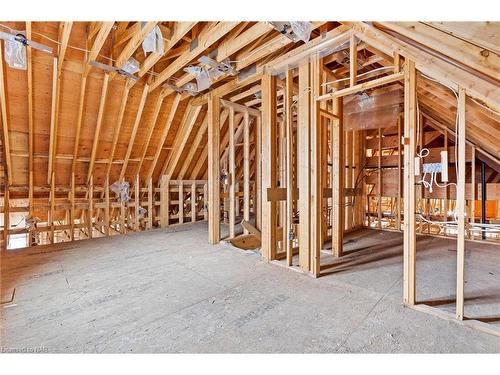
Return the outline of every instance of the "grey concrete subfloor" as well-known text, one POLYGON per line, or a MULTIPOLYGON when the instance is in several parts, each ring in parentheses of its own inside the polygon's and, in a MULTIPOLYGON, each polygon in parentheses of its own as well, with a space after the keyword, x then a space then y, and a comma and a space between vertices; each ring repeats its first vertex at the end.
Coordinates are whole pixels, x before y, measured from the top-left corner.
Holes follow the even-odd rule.
MULTIPOLYGON (((217 246, 208 246, 206 223, 200 223, 175 228, 41 247, 2 255, 2 301, 9 299, 14 287, 16 291, 14 303, 1 306, 1 347, 6 348, 42 347, 51 352, 386 352, 500 352, 500 338, 402 306, 402 259, 400 253, 372 258, 373 252, 362 241, 372 240, 384 244, 383 252, 400 246, 396 240, 401 234, 368 230, 355 234, 347 244, 355 250, 368 252, 370 262, 348 263, 318 280, 276 265, 262 262, 258 253, 236 249, 224 243, 217 246)), ((442 261, 431 256, 433 251, 418 252, 418 273, 426 277, 419 280, 419 299, 440 298, 448 294, 454 273, 448 275, 456 253, 443 249, 442 261)), ((473 269, 474 281, 483 287, 499 286, 500 248, 491 246, 476 256, 468 252, 467 265, 473 269)), ((500 307, 496 304, 486 303, 490 310, 500 307)), ((421 246, 429 246, 436 239, 430 239, 421 246)))

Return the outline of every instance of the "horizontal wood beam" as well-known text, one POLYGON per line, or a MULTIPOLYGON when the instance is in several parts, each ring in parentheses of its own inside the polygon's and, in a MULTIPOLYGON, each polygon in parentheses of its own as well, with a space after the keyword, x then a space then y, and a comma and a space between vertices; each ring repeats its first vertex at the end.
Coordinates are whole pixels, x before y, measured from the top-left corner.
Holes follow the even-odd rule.
POLYGON ((234 111, 239 112, 247 113, 251 115, 256 117, 260 116, 260 110, 255 109, 247 106, 232 102, 227 100, 221 99, 221 103, 224 107, 229 108, 233 108, 234 111))
POLYGON ((362 91, 380 86, 402 80, 404 76, 403 72, 393 73, 393 74, 376 79, 356 85, 335 91, 331 93, 325 94, 317 97, 316 100, 321 101, 342 97, 348 95, 354 94, 362 91))

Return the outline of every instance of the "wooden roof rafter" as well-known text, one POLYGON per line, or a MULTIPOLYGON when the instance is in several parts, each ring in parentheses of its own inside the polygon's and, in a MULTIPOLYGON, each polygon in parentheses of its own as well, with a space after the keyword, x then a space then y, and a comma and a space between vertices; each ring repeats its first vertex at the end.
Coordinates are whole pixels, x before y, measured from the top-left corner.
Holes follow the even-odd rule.
POLYGON ((61 22, 59 25, 59 44, 58 57, 53 57, 52 107, 51 105, 50 135, 49 148, 48 171, 47 181, 51 184, 51 179, 53 175, 54 166, 56 159, 55 157, 57 149, 57 137, 59 118, 60 97, 61 81, 62 68, 68 44, 73 22, 61 22))
POLYGON ((151 139, 163 102, 166 95, 163 91, 158 95, 154 105, 153 114, 150 120, 145 141, 142 150, 140 154, 140 160, 137 167, 137 174, 140 174, 141 170, 151 139))
POLYGON ((162 132, 160 136, 160 140, 157 145, 155 154, 152 161, 150 165, 146 176, 146 180, 152 179, 153 174, 161 153, 163 145, 167 137, 171 126, 178 108, 182 95, 179 93, 177 93, 174 98, 166 121, 163 127, 162 132))
POLYGON ((122 181, 125 175, 134 143, 135 139, 142 115, 143 111, 149 91, 149 84, 145 84, 141 96, 140 102, 137 111, 129 141, 124 160, 120 173, 119 180, 122 181))
POLYGON ((161 171, 166 171, 161 174, 166 174, 173 177, 177 167, 178 167, 181 155, 182 155, 189 137, 193 130, 201 111, 202 107, 199 106, 191 108, 192 112, 189 117, 184 127, 180 129, 177 135, 176 140, 172 146, 172 151, 168 160, 168 165, 161 171))

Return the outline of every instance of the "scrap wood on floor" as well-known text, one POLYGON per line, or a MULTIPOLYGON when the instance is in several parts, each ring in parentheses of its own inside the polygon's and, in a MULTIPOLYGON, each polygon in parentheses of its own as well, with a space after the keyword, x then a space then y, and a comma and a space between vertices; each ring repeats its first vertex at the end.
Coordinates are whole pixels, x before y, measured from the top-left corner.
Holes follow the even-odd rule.
POLYGON ((243 220, 241 223, 242 227, 247 230, 250 234, 243 234, 233 238, 228 241, 234 246, 244 250, 253 250, 261 247, 261 232, 251 224, 247 221, 243 220))

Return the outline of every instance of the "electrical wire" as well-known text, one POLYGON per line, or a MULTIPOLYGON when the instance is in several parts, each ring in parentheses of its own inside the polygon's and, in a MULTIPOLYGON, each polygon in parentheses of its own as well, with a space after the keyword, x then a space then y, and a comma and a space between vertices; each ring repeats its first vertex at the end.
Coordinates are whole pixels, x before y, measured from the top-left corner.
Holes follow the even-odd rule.
MULTIPOLYGON (((444 86, 448 88, 454 95, 457 101, 457 108, 455 120, 455 168, 456 176, 459 176, 458 169, 458 149, 457 145, 458 133, 458 106, 459 98, 458 94, 454 88, 439 81, 425 74, 419 73, 424 77, 428 79, 444 86)), ((422 178, 419 182, 432 193, 432 185, 434 184, 440 188, 444 188, 451 185, 456 185, 456 183, 451 182, 444 185, 440 185, 437 181, 436 172, 431 172, 431 179, 430 183, 425 180, 427 173, 428 172, 424 172, 424 174, 422 178)), ((440 225, 445 224, 458 224, 458 215, 456 211, 454 211, 453 214, 455 220, 451 222, 445 221, 433 221, 425 219, 421 214, 419 214, 422 219, 428 223, 440 225)), ((417 97, 417 139, 419 139, 420 131, 420 111, 417 97)), ((423 148, 416 154, 422 161, 429 153, 429 149, 423 148), (424 151, 428 151, 424 154, 424 151)))
POLYGON ((304 89, 303 92, 298 95, 295 100, 291 103, 290 107, 294 107, 298 102, 299 98, 308 93, 312 91, 312 88, 310 87, 308 87, 304 89))
MULTIPOLYGON (((35 34, 60 46, 62 43, 58 41, 53 39, 46 35, 42 33, 34 31, 32 31, 32 34, 35 34)), ((67 44, 67 48, 73 49, 76 50, 87 53, 89 53, 92 51, 85 48, 73 46, 74 45, 67 44)), ((0 23, 0 27, 3 27, 8 30, 15 33, 18 33, 19 31, 8 26, 0 23)), ((102 54, 98 54, 98 56, 103 58, 114 63, 116 60, 108 56, 102 54)), ((154 71, 149 71, 145 73, 154 76, 156 76, 160 73, 152 72, 154 71)), ((173 77, 170 78, 174 80, 179 80, 179 78, 173 77)))

